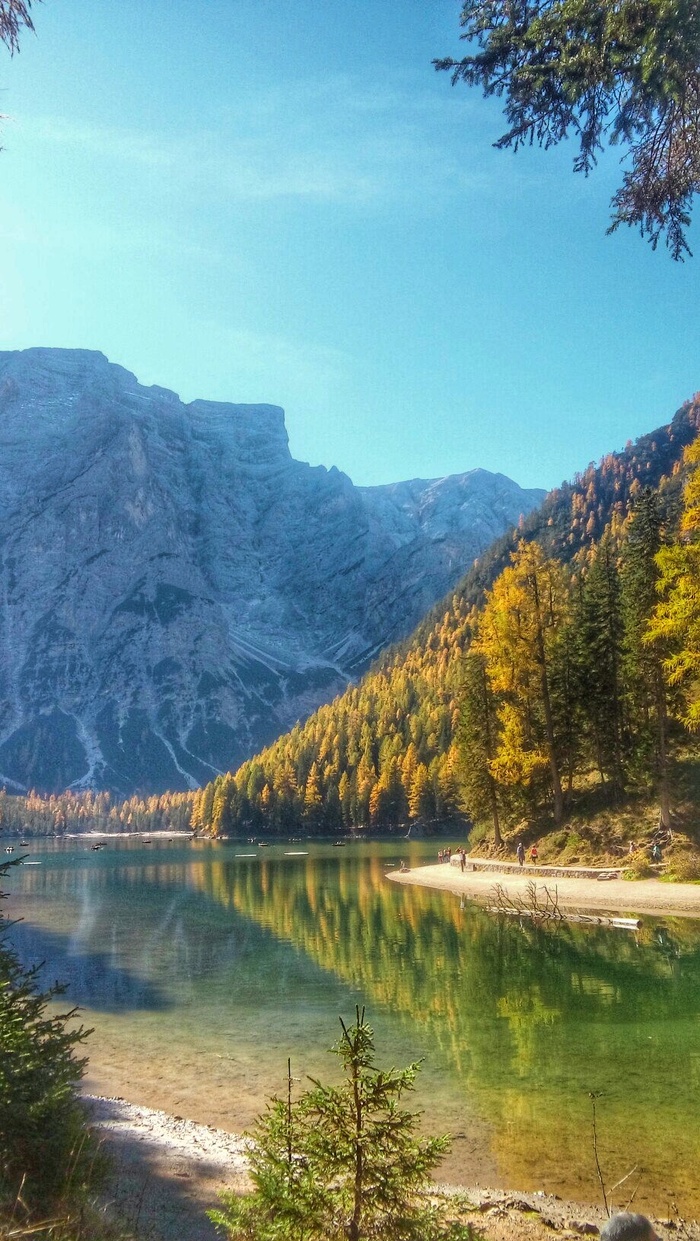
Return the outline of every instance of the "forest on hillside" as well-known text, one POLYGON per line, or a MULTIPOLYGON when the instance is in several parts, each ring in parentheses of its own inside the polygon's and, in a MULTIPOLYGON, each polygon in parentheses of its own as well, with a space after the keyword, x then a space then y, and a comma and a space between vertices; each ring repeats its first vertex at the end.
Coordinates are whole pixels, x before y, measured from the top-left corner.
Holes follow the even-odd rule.
POLYGON ((700 539, 699 462, 700 397, 683 406, 669 425, 606 457, 548 495, 542 506, 477 560, 450 598, 433 609, 410 638, 386 651, 362 680, 256 756, 195 792, 115 800, 108 792, 79 791, 22 797, 0 791, 0 831, 48 834, 86 830, 115 831, 194 830, 208 834, 337 834, 362 830, 393 831, 411 826, 489 821, 496 842, 515 825, 543 819, 563 823, 581 790, 596 788, 604 803, 621 805, 631 795, 657 795, 661 821, 668 824, 673 807, 670 777, 677 754, 694 756, 700 707, 694 696, 700 656, 700 539))
POLYGON ((698 711, 693 695, 700 666, 700 500, 700 398, 682 408, 669 426, 606 458, 548 496, 541 508, 479 559, 447 604, 433 611, 408 641, 384 654, 366 678, 232 773, 223 774, 193 796, 192 826, 213 834, 305 831, 318 834, 369 829, 389 832, 413 824, 490 819, 497 844, 503 829, 545 815, 556 825, 563 823, 578 788, 596 783, 609 803, 618 803, 632 792, 653 791, 658 798, 662 825, 671 822, 670 770, 678 747, 693 750, 698 711))

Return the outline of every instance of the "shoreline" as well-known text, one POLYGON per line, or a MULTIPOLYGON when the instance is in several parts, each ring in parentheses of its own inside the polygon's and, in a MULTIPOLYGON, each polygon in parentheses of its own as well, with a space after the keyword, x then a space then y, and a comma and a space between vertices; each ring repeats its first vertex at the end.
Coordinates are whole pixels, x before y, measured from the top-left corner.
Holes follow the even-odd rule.
POLYGON ((529 883, 534 883, 537 889, 556 892, 559 908, 574 912, 591 912, 615 915, 642 913, 658 917, 679 916, 700 919, 700 885, 663 882, 657 879, 628 880, 561 877, 554 874, 551 879, 542 874, 544 867, 537 867, 537 873, 529 872, 527 866, 517 873, 510 870, 460 870, 448 862, 431 864, 406 871, 391 871, 385 876, 394 882, 451 892, 483 904, 493 903, 493 890, 498 883, 506 895, 517 899, 526 897, 529 883))
MULTIPOLYGON (((223 1187, 242 1192, 247 1186, 247 1139, 209 1125, 204 1125, 157 1110, 129 1103, 121 1097, 83 1095, 91 1123, 103 1139, 114 1164, 108 1189, 109 1208, 116 1208, 119 1220, 160 1241, 211 1241, 218 1236, 205 1212, 217 1205, 223 1187)), ((545 1241, 553 1237, 570 1238, 586 1234, 596 1235, 607 1217, 602 1206, 567 1201, 554 1194, 489 1187, 441 1185, 435 1187, 445 1193, 465 1193, 474 1207, 474 1222, 483 1241, 545 1241)), ((673 1238, 700 1241, 700 1224, 680 1219, 653 1221, 663 1241, 673 1238)))

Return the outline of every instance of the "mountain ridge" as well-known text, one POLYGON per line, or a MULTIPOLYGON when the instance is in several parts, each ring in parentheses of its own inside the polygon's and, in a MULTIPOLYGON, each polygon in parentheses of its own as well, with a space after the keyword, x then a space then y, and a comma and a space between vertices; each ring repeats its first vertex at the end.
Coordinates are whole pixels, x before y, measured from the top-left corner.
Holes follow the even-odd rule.
POLYGON ((132 374, 95 351, 37 348, 0 354, 0 583, 0 781, 11 789, 106 788, 117 793, 195 787, 253 752, 354 679, 387 643, 404 635, 493 539, 545 494, 482 471, 405 484, 382 487, 357 489, 341 470, 297 462, 291 456, 282 408, 274 405, 238 405, 202 400, 184 404, 168 388, 141 386, 132 374))

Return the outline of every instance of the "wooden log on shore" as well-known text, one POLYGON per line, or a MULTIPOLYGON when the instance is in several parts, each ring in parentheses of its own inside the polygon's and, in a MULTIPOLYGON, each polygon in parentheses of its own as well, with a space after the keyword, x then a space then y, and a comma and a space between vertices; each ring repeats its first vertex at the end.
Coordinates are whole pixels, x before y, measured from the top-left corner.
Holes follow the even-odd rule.
POLYGON ((497 906, 485 906, 486 912, 501 914, 505 913, 509 916, 528 917, 541 921, 563 921, 575 923, 606 926, 618 929, 637 930, 642 927, 642 920, 638 918, 628 918, 569 912, 558 909, 556 919, 549 918, 536 910, 525 908, 497 906))

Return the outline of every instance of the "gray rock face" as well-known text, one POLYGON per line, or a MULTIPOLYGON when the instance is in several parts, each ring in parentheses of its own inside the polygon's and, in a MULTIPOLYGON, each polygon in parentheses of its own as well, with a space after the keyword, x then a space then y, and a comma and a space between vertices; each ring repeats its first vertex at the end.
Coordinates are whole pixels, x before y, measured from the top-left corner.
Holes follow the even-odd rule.
POLYGON ((406 634, 491 540, 538 503, 544 494, 479 470, 435 481, 358 489, 336 468, 313 467, 291 459, 281 408, 196 401, 185 406, 172 391, 139 385, 132 375, 97 352, 32 349, 0 355, 0 779, 9 790, 105 787, 119 793, 193 787, 239 762, 342 689, 386 643, 406 634))

